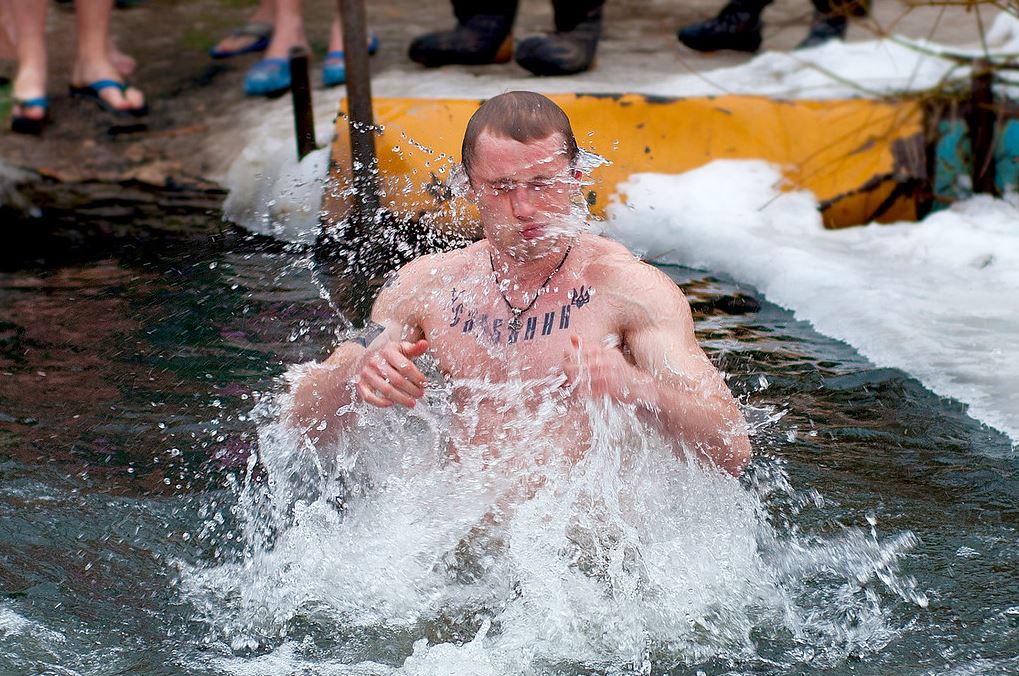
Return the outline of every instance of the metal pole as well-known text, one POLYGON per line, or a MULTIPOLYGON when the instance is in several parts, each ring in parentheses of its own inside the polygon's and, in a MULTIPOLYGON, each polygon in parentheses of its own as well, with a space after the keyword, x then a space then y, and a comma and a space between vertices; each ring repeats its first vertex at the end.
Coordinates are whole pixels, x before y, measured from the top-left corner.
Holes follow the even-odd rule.
POLYGON ((995 165, 993 157, 997 122, 993 91, 994 72, 991 64, 983 60, 978 60, 973 63, 970 104, 971 108, 969 120, 970 134, 973 157, 972 184, 974 192, 996 194, 995 175, 995 165))
POLYGON ((291 92, 294 117, 298 160, 302 159, 316 148, 314 123, 309 76, 309 53, 304 47, 294 47, 289 50, 289 66, 291 78, 291 92))
POLYGON ((353 182, 355 190, 352 223, 357 230, 355 236, 368 232, 380 205, 377 184, 377 159, 375 145, 375 130, 373 117, 365 7, 363 0, 337 0, 342 18, 342 27, 347 70, 347 94, 353 182))

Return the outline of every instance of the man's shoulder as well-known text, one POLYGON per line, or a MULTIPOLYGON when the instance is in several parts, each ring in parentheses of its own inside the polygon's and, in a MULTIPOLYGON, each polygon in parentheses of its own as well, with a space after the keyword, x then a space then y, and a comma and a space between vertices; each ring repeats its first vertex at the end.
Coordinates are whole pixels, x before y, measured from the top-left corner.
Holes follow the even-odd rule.
POLYGON ((476 256, 471 250, 478 245, 477 243, 448 251, 422 255, 405 265, 397 271, 396 277, 402 280, 411 280, 420 281, 441 277, 442 273, 449 271, 459 271, 476 256))
POLYGON ((671 278, 658 268, 640 259, 621 243, 605 238, 592 235, 593 239, 587 248, 587 276, 595 284, 602 287, 604 291, 628 297, 634 302, 683 302, 684 294, 671 278))
POLYGON ((578 244, 584 247, 586 264, 590 274, 596 277, 608 280, 626 279, 636 275, 643 276, 652 275, 657 272, 656 268, 645 263, 637 257, 626 247, 620 243, 602 236, 594 235, 586 235, 578 244))

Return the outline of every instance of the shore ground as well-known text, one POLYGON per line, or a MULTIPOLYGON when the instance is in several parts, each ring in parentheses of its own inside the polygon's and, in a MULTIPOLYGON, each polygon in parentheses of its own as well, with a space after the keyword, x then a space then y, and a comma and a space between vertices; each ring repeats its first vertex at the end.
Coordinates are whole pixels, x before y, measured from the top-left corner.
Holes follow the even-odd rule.
MULTIPOLYGON (((243 73, 258 57, 251 55, 224 61, 209 60, 208 49, 252 12, 255 0, 149 0, 115 12, 113 30, 120 48, 137 59, 140 65, 132 81, 145 91, 151 107, 144 130, 116 128, 92 106, 70 99, 66 92, 73 51, 74 16, 64 5, 53 5, 49 20, 51 58, 49 87, 53 122, 40 139, 17 135, 6 130, 11 93, 9 84, 0 85, 0 111, 5 127, 0 134, 0 157, 7 168, 24 169, 22 198, 39 207, 63 213, 72 220, 100 202, 109 206, 118 196, 137 205, 164 205, 170 192, 173 206, 217 208, 224 196, 215 176, 222 159, 215 141, 240 116, 248 118, 267 102, 243 96, 243 73)), ((701 71, 740 64, 752 57, 734 52, 700 54, 682 47, 674 37, 677 26, 713 15, 721 5, 720 0, 608 0, 598 67, 619 72, 662 72, 662 77, 680 72, 701 71)), ((950 43, 973 43, 991 20, 991 12, 968 12, 961 6, 919 6, 900 0, 877 0, 872 19, 852 24, 848 40, 870 40, 879 29, 950 43)), ((370 28, 381 36, 381 51, 371 60, 374 75, 390 69, 414 69, 405 56, 408 43, 418 33, 452 26, 451 6, 442 0, 423 3, 406 0, 367 3, 370 28)), ((789 50, 806 34, 812 7, 801 0, 778 0, 765 11, 764 49, 789 50)), ((317 106, 326 98, 340 100, 344 88, 321 89, 321 65, 334 3, 306 2, 309 39, 314 53, 312 79, 317 106)), ((546 31, 551 25, 551 4, 545 0, 522 0, 515 33, 519 37, 546 31)), ((512 63, 463 69, 486 78, 518 78, 524 71, 512 63)), ((13 76, 14 63, 0 61, 0 76, 13 76)))

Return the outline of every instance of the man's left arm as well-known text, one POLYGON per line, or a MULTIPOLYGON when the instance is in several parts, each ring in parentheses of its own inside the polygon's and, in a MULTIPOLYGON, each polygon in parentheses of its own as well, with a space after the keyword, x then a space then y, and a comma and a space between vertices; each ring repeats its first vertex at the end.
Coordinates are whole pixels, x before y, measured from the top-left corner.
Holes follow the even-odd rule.
POLYGON ((614 400, 637 405, 643 419, 660 428, 668 438, 679 440, 703 457, 735 476, 739 476, 750 460, 751 450, 744 419, 721 375, 708 359, 696 341, 690 307, 680 289, 659 271, 644 265, 639 273, 628 277, 626 286, 637 283, 634 293, 619 294, 623 344, 627 347, 631 360, 627 360, 620 349, 597 345, 582 345, 578 338, 573 339, 572 350, 566 360, 567 375, 571 383, 587 388, 596 396, 605 395, 614 400))

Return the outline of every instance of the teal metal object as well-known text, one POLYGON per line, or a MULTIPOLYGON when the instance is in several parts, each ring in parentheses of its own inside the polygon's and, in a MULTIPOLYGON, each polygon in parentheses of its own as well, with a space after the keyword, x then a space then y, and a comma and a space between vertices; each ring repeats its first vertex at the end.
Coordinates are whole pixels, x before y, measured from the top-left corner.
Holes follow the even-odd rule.
POLYGON ((995 174, 995 185, 1000 195, 1010 191, 1019 191, 1019 119, 1010 119, 1004 121, 994 148, 995 174))
POLYGON ((938 124, 938 139, 934 149, 933 186, 934 200, 932 212, 945 208, 953 202, 972 196, 972 146, 969 136, 968 125, 964 119, 958 118, 942 119, 938 124))

